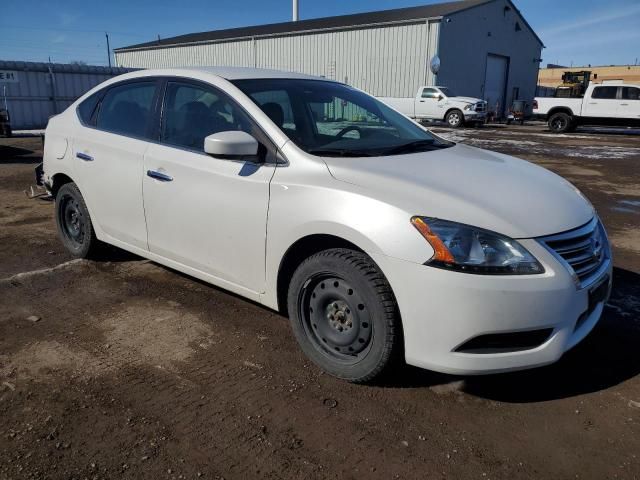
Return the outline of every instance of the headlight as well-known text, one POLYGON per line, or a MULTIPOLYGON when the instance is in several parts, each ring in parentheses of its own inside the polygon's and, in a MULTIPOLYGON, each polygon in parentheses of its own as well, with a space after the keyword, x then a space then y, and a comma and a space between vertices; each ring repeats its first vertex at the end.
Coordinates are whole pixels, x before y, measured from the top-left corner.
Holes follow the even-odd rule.
POLYGON ((539 274, 544 272, 542 265, 521 245, 517 241, 493 232, 471 226, 443 220, 416 216, 410 220, 413 225, 435 250, 434 256, 426 263, 433 266, 463 272, 481 274, 513 275, 524 274, 539 274))
POLYGON ((464 108, 465 111, 469 111, 474 109, 474 104, 467 104, 464 108))

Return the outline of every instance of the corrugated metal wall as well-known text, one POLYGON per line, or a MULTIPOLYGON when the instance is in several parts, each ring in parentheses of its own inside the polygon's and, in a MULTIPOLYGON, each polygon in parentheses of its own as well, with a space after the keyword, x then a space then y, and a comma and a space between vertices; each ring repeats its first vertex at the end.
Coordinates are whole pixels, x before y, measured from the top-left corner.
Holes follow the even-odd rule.
POLYGON ((163 68, 189 66, 254 66, 254 54, 253 39, 233 41, 196 45, 135 51, 123 53, 116 52, 116 62, 119 66, 128 67, 137 66, 133 68, 163 68))
POLYGON ((153 68, 179 66, 242 66, 278 69, 322 76, 345 82, 379 96, 413 96, 420 85, 433 83, 435 80, 428 67, 430 59, 438 50, 439 20, 424 21, 371 27, 285 35, 185 46, 123 52, 116 52, 117 65, 139 68, 153 68))
POLYGON ((17 72, 17 82, 0 82, 0 108, 4 108, 5 94, 8 109, 11 117, 12 130, 44 128, 50 116, 61 112, 74 102, 77 98, 96 85, 116 75, 124 73, 129 69, 74 65, 0 61, 0 70, 17 72))

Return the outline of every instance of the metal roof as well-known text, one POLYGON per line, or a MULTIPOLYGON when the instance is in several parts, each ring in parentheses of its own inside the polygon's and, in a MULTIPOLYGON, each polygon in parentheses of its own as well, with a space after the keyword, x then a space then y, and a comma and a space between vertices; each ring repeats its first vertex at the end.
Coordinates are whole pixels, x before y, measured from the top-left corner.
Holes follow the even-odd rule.
POLYGON ((443 3, 346 15, 279 23, 187 34, 155 41, 143 43, 115 49, 116 52, 140 49, 147 49, 214 41, 281 34, 328 29, 381 24, 433 18, 437 18, 488 3, 495 0, 463 0, 443 3))
POLYGON ((168 75, 175 73, 189 74, 191 72, 200 72, 215 75, 230 80, 253 79, 299 79, 329 81, 335 82, 336 81, 322 77, 287 71, 260 68, 246 67, 220 67, 198 66, 196 67, 185 67, 161 69, 145 70, 143 75, 155 76, 168 75))

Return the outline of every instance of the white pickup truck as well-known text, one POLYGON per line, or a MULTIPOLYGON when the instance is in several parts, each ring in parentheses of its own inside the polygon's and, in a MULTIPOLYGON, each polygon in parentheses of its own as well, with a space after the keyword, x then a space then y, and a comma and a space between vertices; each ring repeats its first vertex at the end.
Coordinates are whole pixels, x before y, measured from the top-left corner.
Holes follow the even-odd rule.
POLYGON ((573 131, 580 125, 607 126, 640 126, 640 85, 624 84, 621 82, 603 84, 592 84, 587 89, 583 98, 576 98, 535 97, 533 104, 533 110, 534 116, 547 120, 551 132, 562 133, 573 131))
POLYGON ((487 104, 484 100, 476 98, 457 96, 448 88, 439 86, 423 86, 418 89, 415 97, 411 98, 385 97, 379 97, 380 100, 409 117, 419 120, 442 120, 452 127, 460 127, 466 124, 485 122, 487 111, 487 104))

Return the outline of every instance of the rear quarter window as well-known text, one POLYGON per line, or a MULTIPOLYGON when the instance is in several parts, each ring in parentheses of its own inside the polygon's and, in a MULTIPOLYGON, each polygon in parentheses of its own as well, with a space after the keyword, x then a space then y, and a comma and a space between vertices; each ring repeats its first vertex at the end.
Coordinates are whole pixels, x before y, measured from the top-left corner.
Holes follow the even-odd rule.
POLYGON ((100 98, 104 91, 100 91, 95 93, 89 97, 79 104, 77 108, 77 113, 80 120, 84 125, 94 126, 95 122, 93 118, 92 118, 95 111, 100 98))

